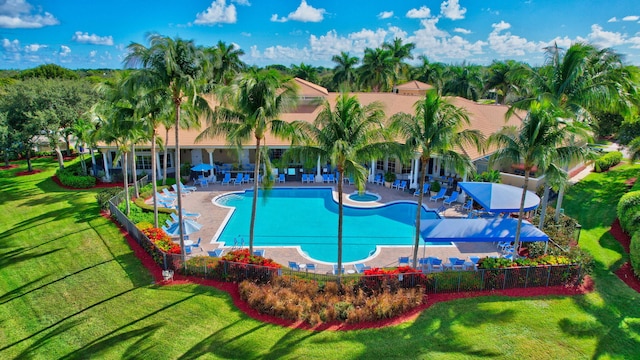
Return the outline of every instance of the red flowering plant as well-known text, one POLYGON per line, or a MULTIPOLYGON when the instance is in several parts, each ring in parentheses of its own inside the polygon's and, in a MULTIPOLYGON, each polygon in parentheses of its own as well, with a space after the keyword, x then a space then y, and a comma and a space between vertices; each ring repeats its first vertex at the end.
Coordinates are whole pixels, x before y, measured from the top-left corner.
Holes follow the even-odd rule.
POLYGON ((164 230, 160 228, 153 228, 153 227, 140 230, 149 238, 149 240, 155 244, 157 248, 164 252, 172 254, 180 254, 181 250, 180 246, 174 243, 164 230))
POLYGON ((399 288, 410 288, 420 286, 425 284, 427 279, 421 271, 407 266, 402 266, 395 268, 373 268, 364 271, 364 276, 361 277, 357 286, 370 293, 373 292, 378 292, 387 289, 395 292, 399 288))
POLYGON ((271 259, 268 259, 261 256, 257 256, 250 254, 248 249, 240 249, 231 252, 222 257, 217 265, 216 272, 220 274, 226 281, 239 282, 248 279, 257 283, 264 283, 269 282, 282 266, 271 259))

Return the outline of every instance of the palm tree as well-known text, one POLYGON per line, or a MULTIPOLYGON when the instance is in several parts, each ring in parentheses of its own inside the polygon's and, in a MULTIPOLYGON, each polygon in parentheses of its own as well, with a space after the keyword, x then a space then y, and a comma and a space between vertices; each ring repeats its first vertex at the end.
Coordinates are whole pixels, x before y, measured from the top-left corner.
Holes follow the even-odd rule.
POLYGON ((292 65, 292 72, 294 76, 305 80, 315 84, 319 83, 318 73, 318 69, 312 65, 305 64, 300 62, 300 65, 292 65))
POLYGON ((483 88, 482 83, 482 78, 480 72, 480 68, 477 66, 463 64, 459 66, 449 66, 445 73, 446 80, 442 91, 444 95, 449 95, 458 96, 475 101, 477 101, 483 88))
POLYGON ((245 70, 246 66, 239 58, 245 54, 243 50, 238 48, 233 44, 227 45, 224 41, 219 41, 215 47, 205 48, 203 51, 207 60, 207 69, 210 85, 221 84, 228 85, 237 74, 245 70))
POLYGON ((442 91, 444 84, 444 80, 445 66, 441 63, 431 63, 426 56, 422 55, 418 56, 418 58, 422 63, 413 69, 413 77, 417 80, 422 81, 429 84, 433 86, 440 91, 442 91))
POLYGON ((333 82, 336 87, 346 91, 351 89, 351 84, 355 83, 357 79, 357 75, 355 67, 358 64, 359 60, 356 56, 350 56, 349 52, 341 52, 340 56, 336 55, 332 56, 332 61, 336 63, 336 65, 333 70, 334 74, 333 78, 333 82))
POLYGON ((631 164, 632 163, 637 160, 640 160, 640 137, 637 137, 628 144, 628 148, 630 160, 631 164))
MULTIPOLYGON (((418 189, 423 189, 425 181, 425 173, 429 161, 432 156, 438 156, 455 167, 458 173, 473 172, 473 165, 468 156, 459 154, 455 149, 459 148, 468 143, 474 143, 479 149, 483 141, 483 135, 477 130, 463 129, 470 124, 467 113, 462 109, 457 107, 438 95, 437 90, 433 89, 427 92, 425 98, 415 103, 415 115, 399 113, 393 116, 391 127, 404 141, 407 151, 420 153, 420 168, 418 189)), ((423 192, 419 190, 415 224, 416 224, 413 254, 413 267, 417 267, 417 258, 420 239, 420 224, 423 196, 423 192)))
POLYGON ((496 104, 503 104, 511 102, 515 96, 519 94, 524 81, 519 75, 526 66, 523 64, 510 59, 506 61, 494 61, 489 67, 487 73, 487 77, 484 82, 484 92, 492 91, 496 94, 496 104))
POLYGON ((364 85, 368 86, 375 92, 385 91, 389 89, 391 83, 394 75, 394 59, 391 51, 379 48, 374 49, 368 48, 365 51, 363 59, 363 63, 359 69, 359 76, 361 81, 364 85))
POLYGON ((399 153, 400 149, 396 143, 388 140, 383 129, 383 121, 385 116, 381 104, 376 102, 363 106, 354 95, 342 94, 337 97, 336 106, 332 109, 329 102, 325 100, 321 110, 313 124, 302 121, 296 121, 292 123, 296 135, 295 139, 304 139, 299 143, 295 143, 288 152, 289 156, 306 159, 314 159, 319 157, 321 161, 329 161, 339 172, 337 186, 339 211, 338 216, 337 263, 338 269, 342 269, 343 217, 343 195, 342 186, 345 175, 353 177, 358 189, 362 191, 368 175, 368 171, 362 164, 390 153, 399 153))
POLYGON ((541 169, 547 169, 554 164, 567 164, 573 159, 579 158, 585 155, 586 150, 579 146, 574 145, 570 138, 569 134, 579 136, 583 135, 580 129, 573 126, 573 124, 561 118, 566 113, 549 101, 539 102, 535 101, 530 103, 530 108, 528 113, 519 129, 513 126, 506 126, 489 137, 489 144, 495 144, 499 149, 489 157, 491 163, 505 160, 514 163, 524 163, 524 182, 520 205, 514 248, 518 249, 522 222, 524 215, 524 206, 531 170, 535 166, 541 169))
POLYGON ((413 59, 411 53, 415 48, 416 44, 412 43, 403 44, 403 40, 397 37, 390 43, 385 42, 382 44, 382 48, 390 51, 392 55, 394 63, 394 71, 393 82, 392 86, 396 85, 401 73, 407 73, 408 65, 403 61, 406 59, 413 59))
MULTIPOLYGON (((175 163, 176 183, 180 183, 180 159, 179 130, 181 122, 181 109, 184 103, 189 103, 193 105, 197 112, 206 112, 209 107, 207 103, 200 95, 204 70, 204 57, 201 51, 194 45, 193 41, 188 41, 178 38, 174 39, 156 34, 148 34, 149 47, 136 43, 131 43, 128 47, 129 52, 125 59, 125 66, 130 67, 141 67, 146 70, 146 87, 150 89, 156 89, 163 94, 167 94, 174 106, 175 125, 175 136, 176 156, 175 163)), ((179 237, 182 250, 183 263, 186 258, 184 243, 184 233, 183 222, 179 220, 179 237)), ((181 187, 177 185, 178 217, 182 219, 182 210, 181 187)))
MULTIPOLYGON (((570 46, 566 51, 556 45, 546 48, 546 65, 539 69, 525 68, 519 71, 519 76, 530 79, 531 95, 514 103, 507 116, 517 109, 528 109, 530 103, 534 101, 542 102, 550 101, 566 113, 562 116, 573 118, 579 121, 590 122, 594 121, 594 113, 600 110, 620 109, 629 105, 628 97, 630 89, 635 88, 631 82, 634 77, 629 74, 630 69, 623 64, 620 56, 611 49, 599 49, 589 44, 577 43, 570 46)), ((555 213, 556 222, 559 218, 561 205, 565 186, 561 186, 555 213)))
POLYGON ((214 109, 214 118, 208 121, 207 126, 197 138, 197 141, 223 134, 227 137, 228 142, 234 145, 239 149, 251 139, 255 138, 254 183, 252 209, 250 224, 249 251, 253 254, 254 230, 257 206, 259 176, 262 157, 268 162, 268 158, 263 149, 265 135, 269 133, 282 138, 287 137, 290 132, 288 123, 278 118, 282 113, 294 107, 298 99, 295 82, 284 80, 276 70, 266 70, 262 71, 252 70, 240 76, 235 84, 230 87, 220 89, 218 96, 221 105, 214 109))

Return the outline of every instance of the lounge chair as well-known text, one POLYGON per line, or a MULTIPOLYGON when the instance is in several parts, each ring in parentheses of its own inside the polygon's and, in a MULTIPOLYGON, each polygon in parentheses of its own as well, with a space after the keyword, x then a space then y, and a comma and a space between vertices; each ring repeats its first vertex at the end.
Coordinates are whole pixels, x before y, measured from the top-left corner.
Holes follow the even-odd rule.
POLYGON ((406 190, 407 186, 407 181, 404 180, 400 182, 400 183, 396 188, 399 190, 404 190, 402 191, 406 190))
POLYGON ((265 253, 265 250, 263 249, 256 249, 258 250, 254 250, 253 253, 254 256, 259 256, 264 257, 265 253))
MULTIPOLYGON (((192 192, 184 189, 181 189, 181 195, 184 196, 185 196, 191 193, 192 192)), ((176 184, 172 184, 171 186, 174 192, 177 194, 178 188, 176 184)))
POLYGON ((200 248, 200 244, 201 242, 201 238, 199 237, 197 241, 197 242, 194 243, 190 246, 193 248, 199 248, 202 250, 202 248, 200 248))
POLYGON ((167 198, 175 198, 178 196, 174 193, 171 193, 167 188, 163 188, 162 191, 162 195, 167 198))
POLYGON ((334 174, 328 174, 328 182, 330 183, 334 183, 336 182, 336 178, 334 174))
MULTIPOLYGON (((428 194, 429 190, 430 183, 426 183, 423 185, 423 189, 422 193, 424 194, 428 194)), ((413 195, 415 196, 419 196, 420 195, 420 191, 417 189, 416 189, 413 195)))
POLYGON ((201 215, 200 213, 193 212, 187 211, 187 210, 183 208, 182 210, 182 214, 184 218, 198 219, 201 215))
POLYGON ((244 175, 241 173, 239 173, 236 177, 233 184, 235 185, 239 185, 243 183, 243 181, 244 175))
POLYGON ((377 174, 374 179, 374 184, 380 185, 384 185, 384 179, 382 174, 377 174))
POLYGON ((223 249, 219 248, 207 252, 210 257, 221 257, 224 251, 223 249))
POLYGON ((181 190, 186 191, 196 191, 196 187, 194 186, 186 186, 180 182, 181 190))
POLYGON ((300 271, 300 267, 298 263, 294 261, 289 261, 288 264, 289 268, 293 270, 300 271))
POLYGON ((429 272, 441 271, 443 270, 442 261, 441 259, 437 258, 432 258, 429 264, 428 269, 429 267, 429 272))
POLYGON ((221 185, 229 185, 231 181, 231 174, 229 173, 225 173, 223 178, 221 182, 221 185))
POLYGON ((446 266, 446 268, 454 270, 464 270, 464 265, 465 261, 464 259, 460 259, 456 257, 449 257, 449 262, 446 266))
POLYGON ((277 182, 282 183, 286 182, 285 174, 283 173, 278 175, 277 182))
POLYGON ((439 200, 444 199, 445 197, 446 188, 441 188, 439 192, 435 195, 430 197, 430 200, 436 202, 439 200))
POLYGON ((398 260, 398 266, 402 266, 403 264, 407 266, 410 264, 410 258, 407 256, 403 256, 405 257, 399 257, 398 260))
POLYGON ((443 200, 443 205, 447 205, 451 206, 452 204, 453 203, 457 201, 459 194, 457 191, 453 191, 450 196, 446 197, 444 201, 443 200))
POLYGON ((244 174, 243 181, 245 183, 253 182, 253 180, 255 179, 251 178, 250 174, 246 173, 248 174, 244 174))
POLYGON ((473 203, 473 199, 469 198, 467 201, 462 207, 463 210, 470 211, 472 210, 473 203))
POLYGON ((316 265, 313 263, 307 263, 305 269, 308 271, 313 271, 315 274, 316 270, 316 265))
POLYGON ((308 175, 306 174, 302 174, 301 181, 303 184, 308 182, 308 175))
POLYGON ((366 270, 368 270, 372 268, 369 266, 367 266, 363 263, 357 263, 353 265, 356 272, 357 273, 362 273, 366 270))
MULTIPOLYGON (((333 264, 332 267, 332 272, 334 275, 338 275, 338 266, 337 264, 333 264)), ((345 269, 343 264, 341 271, 342 275, 343 274, 345 273, 345 269)))
POLYGON ((473 270, 477 270, 477 267, 480 257, 476 256, 470 256, 468 262, 465 262, 465 267, 466 265, 467 269, 473 270))

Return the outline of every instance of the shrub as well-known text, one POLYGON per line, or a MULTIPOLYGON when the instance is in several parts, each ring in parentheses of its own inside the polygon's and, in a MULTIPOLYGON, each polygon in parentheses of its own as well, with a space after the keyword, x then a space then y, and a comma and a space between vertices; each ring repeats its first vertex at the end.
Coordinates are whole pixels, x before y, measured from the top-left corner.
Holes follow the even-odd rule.
POLYGON ((640 230, 640 191, 634 191, 624 194, 619 201, 617 207, 617 215, 622 228, 629 234, 633 234, 638 230, 640 230))
MULTIPOLYGON (((127 217, 135 224, 143 222, 154 223, 154 216, 153 212, 145 211, 134 203, 135 202, 130 202, 130 213, 127 217)), ((170 217, 167 213, 158 213, 158 219, 159 223, 164 224, 170 217)), ((126 204, 124 200, 118 205, 118 209, 124 213, 126 209, 126 204)))
POLYGON ((114 187, 112 188, 105 188, 99 191, 95 196, 98 203, 102 211, 103 210, 108 210, 109 206, 108 201, 114 196, 118 194, 123 191, 123 188, 118 187, 114 187))
POLYGON ((613 151, 605 154, 595 160, 594 168, 596 172, 603 172, 608 170, 612 167, 620 163, 622 159, 622 153, 618 151, 613 151))
POLYGON ((631 239, 630 246, 630 261, 634 271, 635 275, 640 278, 640 231, 636 231, 631 239))
POLYGON ((430 187, 430 191, 433 192, 439 192, 441 189, 441 185, 439 181, 435 180, 431 182, 430 187))
POLYGON ((72 168, 65 168, 56 170, 56 175, 59 181, 65 186, 76 188, 89 188, 94 187, 96 183, 96 179, 92 176, 88 176, 80 174, 80 173, 72 168))
MULTIPOLYGON (((134 204, 143 210, 149 212, 153 212, 153 205, 151 204, 147 204, 142 196, 134 200, 134 204)), ((177 213, 177 210, 158 206, 158 213, 169 214, 173 213, 177 213)))
POLYGON ((171 238, 161 229, 157 228, 147 228, 141 230, 149 239, 152 242, 161 250, 167 253, 176 254, 181 254, 181 250, 180 246, 172 242, 171 238))
POLYGON ((385 182, 391 182, 391 183, 395 181, 397 177, 395 173, 388 171, 384 174, 384 178, 385 182))

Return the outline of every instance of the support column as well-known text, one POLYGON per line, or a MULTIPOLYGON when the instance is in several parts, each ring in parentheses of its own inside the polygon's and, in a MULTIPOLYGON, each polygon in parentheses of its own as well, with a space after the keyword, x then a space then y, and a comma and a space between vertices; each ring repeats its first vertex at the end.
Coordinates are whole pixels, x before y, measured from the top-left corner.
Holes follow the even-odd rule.
POLYGON ((160 155, 158 151, 157 150, 155 155, 156 157, 156 170, 157 174, 156 175, 158 179, 162 179, 162 165, 160 159, 160 155))
POLYGON ((368 182, 373 182, 375 178, 376 164, 376 160, 372 160, 371 163, 368 180, 368 182))
POLYGON ((412 167, 413 175, 411 180, 412 184, 411 188, 416 190, 419 186, 419 181, 420 167, 419 157, 417 157, 413 159, 412 167))
POLYGON ((321 160, 320 156, 318 156, 317 163, 317 168, 316 175, 314 181, 315 182, 322 182, 321 164, 321 160))
POLYGON ((103 154, 103 161, 105 172, 105 176, 107 180, 107 181, 111 181, 109 169, 109 163, 107 155, 108 150, 107 152, 106 148, 105 151, 101 154, 103 154))
POLYGON ((212 168, 210 178, 210 180, 214 182, 215 183, 217 179, 216 176, 215 174, 214 176, 214 170, 213 172, 214 167, 213 154, 214 149, 206 149, 209 155, 209 163, 212 168))

